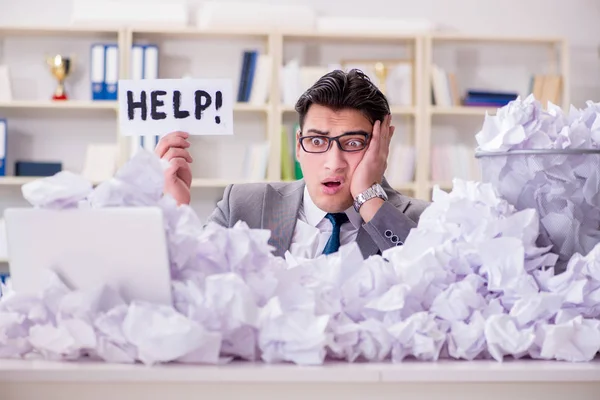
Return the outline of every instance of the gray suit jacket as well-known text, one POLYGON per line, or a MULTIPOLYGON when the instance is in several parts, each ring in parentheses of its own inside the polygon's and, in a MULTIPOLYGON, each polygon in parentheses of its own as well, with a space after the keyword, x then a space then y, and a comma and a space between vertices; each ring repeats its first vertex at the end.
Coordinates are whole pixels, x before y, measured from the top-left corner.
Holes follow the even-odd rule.
MULTIPOLYGON (((271 229, 270 244, 275 247, 274 255, 283 257, 290 246, 303 196, 305 184, 303 180, 290 182, 237 184, 226 186, 223 199, 219 201, 216 208, 210 216, 207 222, 213 222, 225 227, 232 227, 240 220, 246 222, 251 229, 271 229)), ((381 252, 386 249, 403 243, 411 229, 417 225, 420 215, 430 203, 405 196, 396 191, 384 180, 382 185, 388 195, 388 199, 370 222, 362 225, 356 239, 364 258, 381 252)))

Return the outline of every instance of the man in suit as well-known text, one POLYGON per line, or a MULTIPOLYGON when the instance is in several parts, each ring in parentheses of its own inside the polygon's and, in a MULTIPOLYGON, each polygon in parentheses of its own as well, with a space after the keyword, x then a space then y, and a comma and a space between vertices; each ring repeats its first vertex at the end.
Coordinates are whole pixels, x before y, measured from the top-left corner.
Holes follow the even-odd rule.
MULTIPOLYGON (((296 105, 300 128, 296 135, 296 153, 304 178, 295 182, 237 184, 228 186, 209 220, 226 227, 233 227, 239 220, 244 221, 252 228, 271 230, 270 244, 274 246, 276 255, 284 256, 287 251, 296 256, 310 258, 337 251, 340 245, 356 240, 364 258, 394 246, 402 245, 410 230, 417 225, 420 215, 429 203, 403 195, 391 188, 384 177, 391 139, 395 129, 391 124, 390 110, 386 98, 362 71, 354 70, 346 73, 338 70, 325 75, 301 96, 296 105)), ((174 132, 162 138, 156 149, 157 155, 170 161, 171 166, 165 173, 165 191, 169 193, 181 204, 188 204, 190 200, 191 173, 188 134, 180 132, 174 132)))

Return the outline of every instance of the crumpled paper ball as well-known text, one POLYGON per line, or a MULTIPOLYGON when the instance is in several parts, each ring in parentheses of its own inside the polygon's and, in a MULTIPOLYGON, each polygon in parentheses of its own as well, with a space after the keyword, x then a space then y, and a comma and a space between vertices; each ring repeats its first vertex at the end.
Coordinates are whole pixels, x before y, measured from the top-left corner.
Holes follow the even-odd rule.
POLYGON ((36 207, 95 207, 135 205, 154 205, 164 210, 174 301, 171 307, 138 301, 124 302, 118 292, 100 282, 95 290, 71 290, 49 269, 46 288, 35 296, 21 294, 8 287, 0 302, 0 357, 63 360, 92 359, 115 363, 187 363, 220 364, 236 359, 269 363, 287 362, 302 365, 318 365, 330 360, 380 362, 401 362, 409 357, 428 362, 440 359, 502 359, 508 357, 574 361, 591 361, 600 350, 600 245, 587 254, 577 254, 570 260, 565 273, 556 275, 554 269, 558 256, 535 242, 539 232, 538 213, 533 209, 517 210, 489 184, 454 180, 454 189, 448 194, 435 187, 432 204, 423 212, 417 227, 410 231, 405 244, 364 260, 356 243, 342 246, 337 253, 312 259, 299 259, 287 253, 285 258, 273 256, 268 231, 251 229, 242 221, 231 228, 202 224, 189 206, 177 206, 171 196, 162 194, 164 165, 150 153, 140 152, 111 180, 82 194, 80 178, 67 173, 27 184, 23 193, 35 193, 36 207))
POLYGON ((505 199, 519 210, 531 208, 536 209, 540 217, 541 230, 538 244, 542 246, 553 245, 552 251, 560 256, 556 267, 563 271, 571 257, 577 253, 588 254, 600 241, 600 104, 589 102, 584 110, 571 107, 568 113, 550 102, 546 111, 540 103, 531 95, 524 100, 520 98, 499 109, 495 116, 486 115, 482 128, 476 135, 483 181, 492 184, 505 199))

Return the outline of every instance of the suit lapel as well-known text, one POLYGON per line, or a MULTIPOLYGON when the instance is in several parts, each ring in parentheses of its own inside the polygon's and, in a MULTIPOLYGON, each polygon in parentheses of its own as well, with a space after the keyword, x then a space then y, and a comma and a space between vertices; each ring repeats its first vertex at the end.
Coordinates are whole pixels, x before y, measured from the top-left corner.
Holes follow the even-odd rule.
POLYGON ((283 257, 290 246, 297 220, 298 214, 302 199, 304 184, 304 180, 298 180, 285 185, 277 189, 271 185, 267 185, 263 207, 262 228, 271 230, 271 236, 268 243, 276 248, 274 255, 283 257))

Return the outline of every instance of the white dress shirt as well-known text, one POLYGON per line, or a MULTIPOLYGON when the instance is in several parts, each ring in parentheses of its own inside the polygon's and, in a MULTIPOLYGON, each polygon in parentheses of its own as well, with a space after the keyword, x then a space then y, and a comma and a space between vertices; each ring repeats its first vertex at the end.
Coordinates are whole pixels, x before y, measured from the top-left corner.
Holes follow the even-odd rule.
MULTIPOLYGON (((322 254, 326 244, 331 235, 333 226, 331 222, 325 217, 327 213, 317 207, 310 197, 306 186, 304 189, 303 200, 300 207, 298 218, 292 239, 289 251, 292 256, 299 258, 315 258, 322 254)), ((345 211, 350 221, 343 224, 340 231, 340 246, 355 241, 359 230, 362 224, 362 219, 352 206, 345 211)))

